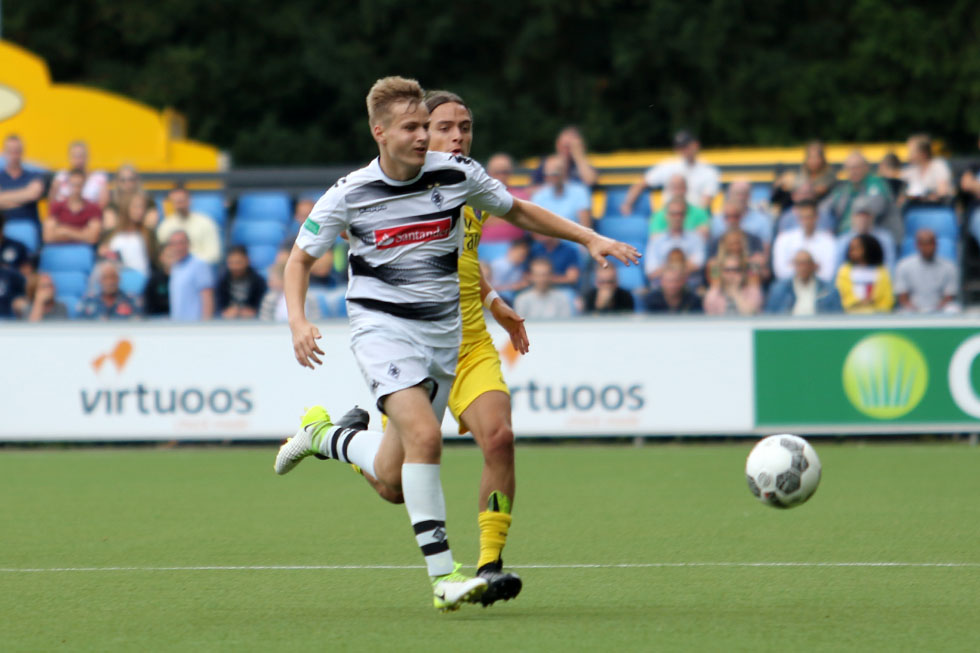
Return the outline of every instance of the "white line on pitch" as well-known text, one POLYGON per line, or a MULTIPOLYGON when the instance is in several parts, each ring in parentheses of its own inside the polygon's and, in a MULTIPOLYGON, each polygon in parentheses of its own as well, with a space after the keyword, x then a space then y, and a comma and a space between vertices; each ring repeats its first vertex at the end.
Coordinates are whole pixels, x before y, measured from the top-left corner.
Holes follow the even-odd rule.
MULTIPOLYGON (((722 562, 665 562, 643 563, 590 563, 568 564, 520 564, 510 566, 516 569, 618 569, 671 568, 722 567, 735 568, 769 568, 790 567, 833 568, 980 568, 980 562, 809 562, 722 562)), ((210 566, 142 566, 22 568, 0 568, 0 573, 104 572, 217 571, 293 571, 384 570, 403 570, 424 569, 422 565, 251 565, 235 566, 214 565, 210 566)))

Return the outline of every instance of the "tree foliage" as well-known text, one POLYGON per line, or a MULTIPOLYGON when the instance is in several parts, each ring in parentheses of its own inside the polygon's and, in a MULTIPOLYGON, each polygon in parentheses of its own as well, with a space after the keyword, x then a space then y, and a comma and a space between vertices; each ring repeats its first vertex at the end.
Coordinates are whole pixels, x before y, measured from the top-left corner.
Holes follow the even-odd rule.
POLYGON ((5 37, 47 58, 57 81, 91 84, 140 99, 154 106, 174 106, 188 117, 191 137, 227 148, 237 164, 298 164, 351 162, 369 157, 374 149, 365 123, 364 94, 376 78, 394 73, 416 77, 428 88, 449 88, 463 95, 477 112, 476 156, 500 149, 521 156, 549 150, 556 131, 567 122, 581 125, 594 151, 667 146, 672 131, 683 126, 698 131, 706 145, 789 144, 812 138, 851 141, 903 139, 909 132, 928 131, 960 148, 973 148, 980 125, 980 15, 973 1, 835 0, 792 2, 781 0, 550 0, 449 2, 374 0, 347 3, 316 0, 132 0, 36 0, 5 4, 5 37))

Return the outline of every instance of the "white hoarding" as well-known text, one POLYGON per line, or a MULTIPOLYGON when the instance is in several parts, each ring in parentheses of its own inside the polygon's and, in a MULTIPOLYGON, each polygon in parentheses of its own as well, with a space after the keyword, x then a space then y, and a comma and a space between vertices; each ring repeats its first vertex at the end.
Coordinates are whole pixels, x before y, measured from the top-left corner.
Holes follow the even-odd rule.
MULTIPOLYGON (((379 417, 361 374, 349 351, 347 323, 321 325, 325 365, 313 371, 300 367, 294 359, 286 325, 184 325, 141 323, 4 326, 0 329, 0 352, 3 358, 0 399, 0 441, 282 438, 292 432, 304 407, 319 403, 340 414, 355 403, 371 409, 375 425, 379 417)), ((566 436, 750 432, 753 426, 752 333, 748 323, 581 320, 528 324, 532 353, 520 358, 510 349, 502 332, 494 332, 507 382, 512 387, 515 431, 520 436, 566 436)), ((447 434, 456 434, 456 425, 449 416, 443 425, 447 434)))

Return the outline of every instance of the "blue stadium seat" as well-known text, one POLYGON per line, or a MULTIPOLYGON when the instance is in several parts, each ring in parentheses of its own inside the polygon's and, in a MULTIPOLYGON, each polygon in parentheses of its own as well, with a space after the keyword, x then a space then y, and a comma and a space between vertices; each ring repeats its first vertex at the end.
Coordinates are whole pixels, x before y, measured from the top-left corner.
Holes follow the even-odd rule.
POLYGON ((618 261, 614 263, 617 270, 618 278, 618 282, 621 287, 632 292, 633 291, 646 286, 646 279, 642 265, 634 265, 626 266, 618 261))
POLYGON ((285 237, 286 227, 284 222, 265 220, 236 220, 232 227, 231 238, 232 243, 249 246, 254 245, 271 245, 278 246, 285 237))
POLYGON ((32 255, 36 253, 40 244, 40 237, 37 225, 33 220, 19 219, 15 219, 6 221, 3 229, 5 237, 19 242, 26 246, 32 255))
POLYGON ((77 317, 78 313, 79 304, 81 300, 80 296, 75 295, 57 294, 56 300, 64 304, 70 319, 77 317))
MULTIPOLYGON (((953 262, 957 264, 957 240, 944 237, 937 237, 937 255, 953 262)), ((902 258, 917 253, 914 232, 904 238, 901 249, 900 258, 902 258)))
POLYGON ((338 318, 347 316, 346 305, 346 287, 341 287, 317 292, 317 304, 322 316, 326 318, 338 318))
POLYGON ((75 271, 82 272, 87 275, 91 270, 94 264, 94 250, 92 246, 83 244, 54 244, 45 246, 41 249, 39 269, 47 271, 75 271))
POLYGON ((505 242, 489 242, 485 243, 481 242, 478 248, 478 255, 481 260, 488 262, 507 256, 506 255, 511 243, 505 242))
POLYGON ((66 295, 78 297, 86 294, 88 278, 85 273, 77 271, 66 270, 64 271, 53 271, 49 272, 55 287, 55 292, 57 296, 66 295))
POLYGON ((205 214, 212 218, 219 227, 223 227, 227 220, 227 210, 223 193, 209 191, 207 192, 195 192, 191 194, 190 201, 190 206, 191 210, 205 214))
POLYGON ((277 245, 271 245, 259 244, 257 245, 248 245, 247 249, 251 267, 256 270, 264 270, 274 263, 276 257, 279 249, 277 245))
POLYGON ((122 292, 130 296, 135 297, 142 296, 144 290, 148 279, 146 275, 140 271, 132 268, 122 268, 120 272, 120 288, 122 292))
MULTIPOLYGON (((628 192, 628 187, 613 187, 606 190, 606 205, 605 212, 603 217, 623 217, 620 212, 620 206, 625 199, 628 192)), ((650 191, 644 190, 638 198, 633 207, 632 216, 649 217, 651 213, 651 208, 650 191)))
POLYGON ((752 184, 750 194, 750 203, 754 205, 760 203, 768 203, 770 200, 772 191, 771 188, 771 184, 765 183, 755 183, 757 184, 752 184))
POLYGON ((236 218, 242 220, 278 221, 284 223, 290 222, 292 210, 290 198, 286 193, 278 192, 252 192, 242 194, 238 199, 236 218))
POLYGON ((906 210, 904 216, 906 233, 913 235, 920 229, 925 228, 933 230, 938 238, 948 238, 954 240, 958 238, 959 232, 955 211, 951 207, 941 206, 915 206, 906 210))
POLYGON ((648 217, 608 217, 595 222, 596 230, 601 234, 610 238, 626 242, 646 242, 649 230, 648 217))

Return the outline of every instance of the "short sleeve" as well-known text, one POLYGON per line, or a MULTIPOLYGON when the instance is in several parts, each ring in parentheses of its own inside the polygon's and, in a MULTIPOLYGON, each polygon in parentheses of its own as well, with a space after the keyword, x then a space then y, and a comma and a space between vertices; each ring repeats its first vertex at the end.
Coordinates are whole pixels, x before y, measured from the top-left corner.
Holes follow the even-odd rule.
POLYGON ((315 204, 309 215, 300 228, 295 241, 295 245, 311 256, 318 259, 328 251, 332 249, 338 236, 348 225, 346 203, 340 187, 335 185, 324 194, 315 204))
POLYGON ((954 264, 947 262, 947 272, 948 272, 946 280, 943 286, 943 292, 944 296, 956 296, 959 290, 958 273, 954 264))
POLYGON ((648 169, 644 174, 644 182, 646 186, 653 188, 663 187, 666 183, 669 171, 666 163, 661 163, 648 169))
POLYGON ((705 166, 704 182, 704 186, 702 190, 703 195, 713 197, 719 193, 720 189, 720 177, 718 168, 708 165, 705 166))
POLYGON ((195 274, 195 279, 199 290, 211 288, 214 286, 214 278, 211 267, 205 262, 201 261, 195 274))
POLYGON ((467 201, 472 207, 499 216, 508 213, 513 206, 514 198, 502 183, 488 175, 483 167, 477 162, 470 160, 467 166, 467 177, 469 184, 469 190, 467 201))

